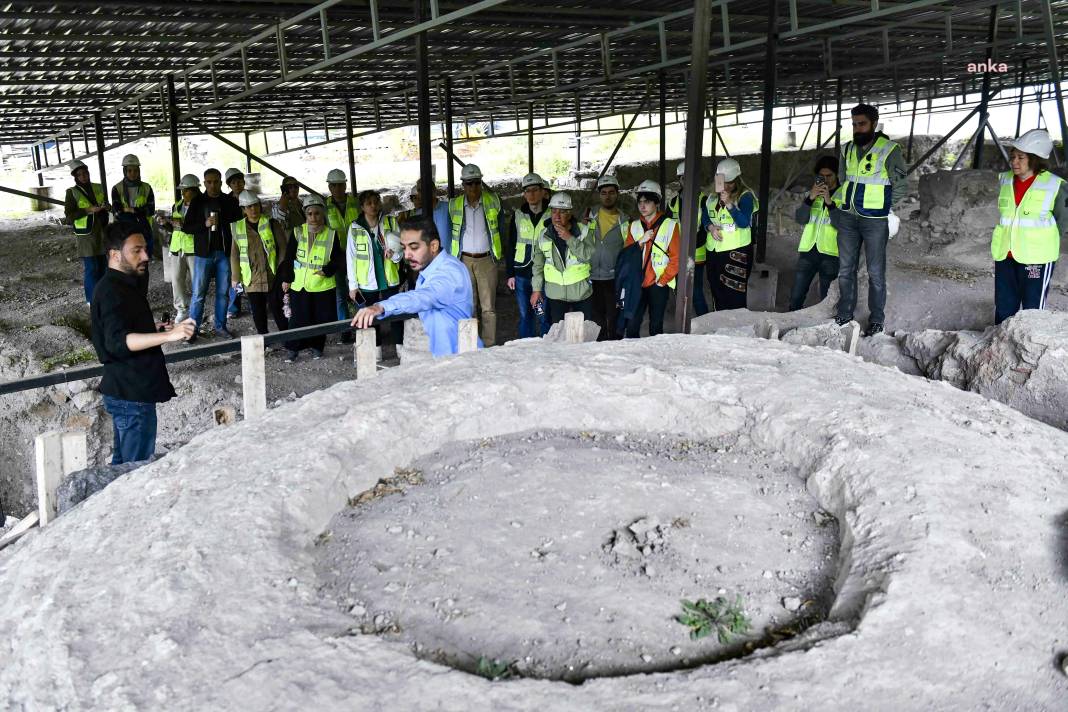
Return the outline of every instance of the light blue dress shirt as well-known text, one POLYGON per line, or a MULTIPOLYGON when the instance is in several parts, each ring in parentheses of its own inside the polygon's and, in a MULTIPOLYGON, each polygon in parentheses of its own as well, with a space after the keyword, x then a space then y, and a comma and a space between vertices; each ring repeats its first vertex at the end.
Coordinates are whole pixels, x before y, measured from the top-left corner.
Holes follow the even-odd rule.
POLYGON ((417 313, 429 338, 430 352, 436 357, 458 353, 458 321, 472 317, 473 301, 472 286, 468 269, 460 260, 445 252, 441 252, 419 273, 415 289, 399 293, 379 303, 385 311, 379 318, 383 318, 399 314, 410 314, 417 313))
MULTIPOLYGON (((432 219, 438 231, 442 250, 444 252, 450 252, 449 248, 451 243, 451 223, 447 201, 439 200, 432 211, 432 219)), ((414 216, 422 216, 422 209, 414 209, 411 214, 414 216)))

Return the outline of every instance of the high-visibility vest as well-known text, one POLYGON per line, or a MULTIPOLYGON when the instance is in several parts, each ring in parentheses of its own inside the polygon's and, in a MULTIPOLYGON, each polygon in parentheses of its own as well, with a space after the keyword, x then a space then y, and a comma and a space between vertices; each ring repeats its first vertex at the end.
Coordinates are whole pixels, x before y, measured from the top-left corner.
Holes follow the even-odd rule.
POLYGON ((533 257, 533 246, 545 216, 544 211, 540 216, 537 222, 533 220, 531 215, 521 209, 517 209, 514 213, 514 223, 516 235, 516 244, 514 262, 517 266, 525 266, 533 257))
MULTIPOLYGON (((568 248, 563 271, 558 268, 553 258, 555 246, 552 238, 548 235, 549 227, 542 228, 536 241, 535 249, 540 250, 545 259, 543 271, 543 277, 546 283, 550 283, 562 286, 572 285, 590 279, 591 271, 590 261, 580 261, 575 258, 572 250, 568 248)), ((577 225, 577 235, 571 239, 586 239, 589 231, 589 225, 580 221, 577 225)))
MULTIPOLYGON (((84 216, 73 221, 73 227, 75 235, 83 235, 90 234, 93 229, 95 215, 88 213, 84 216)), ((93 206, 93 204, 83 190, 82 186, 76 186, 72 189, 76 197, 78 208, 85 210, 93 206)), ((106 203, 106 199, 103 188, 100 184, 92 183, 91 187, 96 200, 96 205, 102 206, 106 203)))
MULTIPOLYGON (((247 225, 246 219, 242 219, 231 224, 231 230, 234 242, 239 248, 239 261, 241 277, 241 283, 247 286, 251 283, 252 278, 248 244, 247 225)), ((273 231, 268 217, 261 215, 257 224, 257 231, 261 242, 268 258, 268 269, 273 273, 275 269, 277 253, 273 231)))
POLYGON ((336 282, 335 277, 324 277, 314 274, 315 270, 322 270, 329 262, 332 249, 337 234, 332 228, 325 226, 313 239, 309 238, 308 226, 304 224, 294 229, 294 237, 297 241, 294 269, 294 278, 291 288, 298 291, 321 292, 335 289, 336 282))
MULTIPOLYGON (((375 270, 372 241, 377 241, 377 235, 373 237, 365 227, 358 222, 353 222, 349 229, 349 240, 355 240, 354 270, 357 284, 349 287, 371 292, 379 291, 378 277, 375 270)), ((398 264, 383 257, 384 270, 387 287, 399 286, 400 281, 398 264)), ((393 216, 382 216, 380 220, 380 226, 383 233, 390 232, 398 232, 397 219, 393 216)))
MULTIPOLYGON (((659 226, 650 247, 650 254, 649 261, 653 268, 656 279, 658 283, 670 263, 669 251, 678 221, 672 218, 665 218, 659 226)), ((643 236, 646 229, 640 219, 631 222, 628 229, 630 236, 635 243, 639 242, 643 236)), ((677 279, 673 278, 666 286, 675 288, 677 279)))
MULTIPOLYGON (((695 251, 694 259, 696 264, 701 264, 707 261, 707 248, 705 242, 698 241, 695 251)), ((680 206, 680 195, 676 195, 669 203, 669 211, 672 216, 681 223, 680 206)), ((700 227, 700 212, 702 205, 707 201, 707 197, 704 193, 699 193, 698 200, 698 209, 696 218, 697 226, 700 227)))
MULTIPOLYGON (((710 233, 706 239, 706 248, 711 251, 718 252, 736 250, 751 243, 751 232, 752 218, 749 227, 743 228, 737 226, 729 210, 725 207, 719 206, 719 195, 711 195, 706 199, 706 210, 713 224, 718 225, 722 239, 716 242, 710 233)), ((749 194, 753 200, 753 216, 759 209, 759 203, 755 195, 749 190, 745 190, 739 197, 739 203, 742 196, 749 194)))
POLYGON ((839 206, 848 210, 851 205, 860 217, 879 218, 888 216, 891 208, 891 181, 886 166, 888 155, 899 146, 884 136, 879 136, 864 157, 858 157, 857 150, 853 142, 848 142, 844 148, 846 160, 846 177, 839 200, 839 206))
POLYGON ((1052 209, 1057 195, 1065 181, 1048 170, 1037 175, 1017 206, 1015 202, 1015 196, 1012 172, 1001 173, 998 203, 1000 219, 993 232, 991 249, 994 261, 1005 260, 1010 250, 1015 261, 1022 264, 1043 264, 1057 261, 1060 253, 1060 231, 1054 219, 1052 209))
MULTIPOLYGON (((185 232, 176 227, 171 234, 170 246, 170 250, 172 254, 184 253, 191 256, 194 252, 194 237, 192 233, 185 232)), ((182 211, 183 201, 177 201, 172 208, 172 220, 177 221, 180 225, 184 218, 182 211)))
POLYGON ((150 186, 146 183, 142 181, 138 187, 133 206, 130 206, 128 200, 128 194, 125 188, 124 182, 117 183, 115 192, 118 194, 120 204, 122 208, 132 207, 136 208, 145 207, 147 203, 150 192, 150 186))
MULTIPOLYGON (((812 204, 809 219, 803 231, 798 250, 800 252, 808 252, 815 245, 819 253, 830 256, 838 256, 837 231, 831 224, 830 217, 830 212, 822 198, 816 198, 812 204)), ((842 189, 841 185, 831 198, 832 202, 836 202, 842 189)))
MULTIPOLYGON (((494 259, 500 260, 502 254, 499 227, 499 215, 501 208, 500 200, 496 195, 484 190, 482 194, 481 201, 491 243, 491 251, 494 259)), ((465 213, 466 196, 461 194, 449 201, 449 208, 452 237, 449 251, 455 256, 459 256, 462 251, 461 246, 461 233, 463 228, 465 213)))
POLYGON ((352 194, 346 193, 344 215, 341 211, 332 197, 326 199, 327 207, 326 222, 328 227, 332 228, 342 239, 341 249, 346 248, 350 225, 361 215, 361 208, 352 194))

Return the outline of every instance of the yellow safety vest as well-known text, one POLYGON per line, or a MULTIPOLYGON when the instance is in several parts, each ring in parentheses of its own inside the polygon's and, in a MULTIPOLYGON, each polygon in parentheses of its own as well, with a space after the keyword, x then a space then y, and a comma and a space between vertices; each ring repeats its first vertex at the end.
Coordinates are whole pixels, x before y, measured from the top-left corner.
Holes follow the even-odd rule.
POLYGON ((1055 199, 1065 181, 1047 170, 1037 175, 1021 199, 1019 206, 1015 205, 1015 196, 1012 172, 1001 173, 998 205, 1000 216, 999 224, 995 226, 992 237, 992 256, 995 261, 1005 260, 1010 250, 1015 261, 1022 264, 1043 264, 1057 261, 1060 253, 1060 231, 1054 219, 1052 210, 1055 199))
MULTIPOLYGON (((137 208, 143 207, 147 204, 150 188, 148 184, 142 181, 138 187, 137 194, 135 198, 133 207, 137 208)), ((120 181, 115 187, 115 191, 118 195, 120 204, 123 208, 131 207, 128 203, 128 195, 123 182, 120 181)))
MULTIPOLYGON (((371 292, 379 291, 378 277, 375 271, 372 240, 377 241, 377 236, 373 238, 367 229, 358 222, 352 222, 349 231, 349 240, 355 240, 354 247, 355 251, 354 268, 357 284, 349 287, 371 292)), ((391 260, 385 258, 383 249, 383 262, 387 287, 393 287, 400 284, 399 265, 391 260)), ((380 218, 381 232, 398 232, 397 219, 393 216, 384 216, 380 218)))
MULTIPOLYGON (((804 228, 798 250, 800 252, 808 252, 815 245, 819 253, 830 256, 838 256, 837 231, 831 224, 829 211, 822 198, 817 198, 812 205, 809 219, 804 228)), ((840 185, 831 198, 832 202, 837 203, 842 189, 840 185)))
POLYGON ((889 154, 899 146, 884 136, 879 136, 866 154, 858 159, 857 150, 853 142, 849 142, 845 147, 846 167, 846 179, 842 186, 838 205, 848 210, 851 205, 859 216, 873 218, 887 217, 891 208, 891 183, 886 164, 889 154))
MULTIPOLYGON (((670 247, 678 221, 672 218, 665 218, 659 226, 653 239, 653 243, 650 249, 650 263, 653 268, 656 279, 658 283, 670 263, 669 251, 670 247)), ((646 228, 640 219, 630 223, 629 228, 630 236, 635 243, 639 242, 645 233, 646 228)), ((673 278, 666 286, 674 289, 678 278, 673 278)))
MULTIPOLYGON (((94 214, 86 214, 85 216, 75 219, 73 223, 73 227, 75 235, 84 235, 89 234, 93 231, 94 218, 94 214)), ((81 186, 76 185, 73 190, 77 200, 77 204, 78 208, 85 210, 93 206, 93 204, 85 194, 81 186)), ((105 204, 106 200, 103 188, 100 184, 92 183, 91 187, 97 201, 97 205, 101 206, 105 204)))
POLYGON ((335 277, 323 277, 315 274, 315 271, 323 269, 328 263, 337 233, 327 225, 310 241, 307 224, 294 228, 294 236, 297 241, 296 254, 294 264, 294 280, 290 287, 296 291, 321 292, 335 289, 335 277))
POLYGON ((516 235, 516 245, 514 263, 519 266, 524 266, 532 257, 533 246, 538 230, 545 216, 544 211, 536 224, 531 216, 520 208, 514 211, 514 220, 516 235))
MULTIPOLYGON (((743 228, 737 226, 729 210, 718 206, 719 196, 715 195, 707 197, 706 204, 706 210, 713 224, 719 227, 722 240, 715 241, 710 233, 706 238, 706 249, 715 252, 722 252, 739 249, 751 243, 751 234, 752 216, 749 227, 743 228)), ((739 203, 742 196, 748 193, 753 198, 753 217, 759 210, 759 202, 756 197, 751 191, 745 189, 739 197, 739 203)))
POLYGON ((327 196, 327 226, 333 229, 342 239, 341 249, 347 248, 348 233, 350 225, 360 216, 361 210, 354 196, 346 192, 344 215, 340 210, 332 197, 327 196))
MULTIPOLYGON (((251 282, 252 277, 248 243, 247 222, 244 218, 231 224, 231 230, 234 242, 239 248, 239 261, 242 284, 248 286, 251 282)), ((257 232, 268 258, 268 269, 273 273, 275 268, 277 253, 273 231, 270 226, 270 219, 261 215, 257 224, 257 232)))
MULTIPOLYGON (((481 201, 491 242, 491 251, 494 259, 501 260, 501 241, 499 229, 499 215, 501 208, 500 200, 496 195, 484 190, 482 194, 481 201)), ((454 256, 459 256, 461 252, 461 234, 464 222, 466 197, 462 194, 449 201, 449 209, 452 232, 450 251, 454 256)))
MULTIPOLYGON (((702 264, 706 262, 707 258, 707 247, 705 243, 698 241, 694 255, 695 263, 702 264)), ((676 195, 669 204, 669 210, 672 216, 681 223, 680 206, 680 196, 676 195)), ((699 229, 701 216, 701 206, 707 201, 707 197, 704 193, 699 193, 698 200, 698 210, 696 216, 696 222, 699 229)))
MULTIPOLYGON (((170 244, 170 250, 172 254, 176 254, 183 253, 189 255, 194 254, 194 237, 192 233, 184 232, 177 227, 172 232, 170 244)), ((180 225, 184 218, 181 209, 183 205, 183 201, 177 201, 172 208, 172 220, 177 221, 180 225)))
MULTIPOLYGON (((546 283, 550 283, 565 287, 574 284, 590 279, 591 271, 590 261, 580 261, 575 258, 572 250, 568 248, 563 271, 558 268, 553 258, 555 246, 552 238, 548 236, 549 227, 543 227, 536 241, 536 249, 541 251, 545 259, 543 271, 543 276, 546 283)), ((577 222, 578 233, 573 239, 585 239, 589 231, 589 224, 577 222)))

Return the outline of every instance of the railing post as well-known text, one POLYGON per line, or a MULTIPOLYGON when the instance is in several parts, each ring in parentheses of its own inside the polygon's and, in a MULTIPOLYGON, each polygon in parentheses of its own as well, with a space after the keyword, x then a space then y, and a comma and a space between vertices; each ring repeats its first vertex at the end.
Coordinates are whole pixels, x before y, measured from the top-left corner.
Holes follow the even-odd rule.
POLYGON ((38 513, 40 526, 44 526, 57 516, 57 490, 64 475, 87 467, 87 440, 85 431, 51 431, 35 437, 35 456, 38 502, 39 506, 38 513))
POLYGON ((377 332, 374 327, 356 329, 354 347, 354 363, 356 370, 356 376, 358 380, 376 376, 377 372, 376 354, 377 344, 377 332))
POLYGON ((564 315, 565 343, 583 343, 583 335, 585 318, 583 312, 569 312, 564 315))
POLYGON ((478 346, 478 320, 474 318, 460 320, 458 326, 458 353, 464 353, 477 350, 478 346))
POLYGON ((245 420, 256 418, 266 413, 266 384, 265 369, 264 340, 261 334, 241 337, 243 406, 245 420))

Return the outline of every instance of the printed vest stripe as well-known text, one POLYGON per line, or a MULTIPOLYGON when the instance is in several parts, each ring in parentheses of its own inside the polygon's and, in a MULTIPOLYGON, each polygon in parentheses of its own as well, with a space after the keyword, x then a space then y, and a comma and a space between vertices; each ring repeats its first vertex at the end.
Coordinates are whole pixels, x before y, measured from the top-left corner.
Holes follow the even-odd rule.
POLYGON ((309 240, 308 228, 306 224, 294 229, 294 236, 297 241, 296 256, 294 262, 294 280, 290 288, 298 291, 319 292, 335 289, 336 281, 334 277, 324 277, 314 274, 315 270, 320 270, 328 264, 336 233, 332 228, 326 227, 314 236, 314 240, 309 240))
POLYGON ((887 157, 898 145, 884 136, 879 136, 867 154, 858 159, 856 146, 850 141, 846 147, 846 180, 842 187, 841 206, 848 210, 852 206, 860 216, 880 218, 888 215, 891 207, 891 182, 886 166, 887 157))
MULTIPOLYGON (((244 218, 231 224, 231 229, 234 241, 239 247, 239 262, 242 285, 250 285, 252 277, 248 243, 247 222, 244 218)), ((261 216, 257 224, 257 231, 268 258, 269 270, 273 273, 276 263, 277 254, 273 231, 270 227, 270 220, 265 216, 261 216)))
MULTIPOLYGON (((176 254, 183 253, 189 255, 194 254, 194 237, 191 233, 187 233, 175 228, 172 233, 170 243, 170 250, 172 254, 176 254)), ((183 203, 182 201, 177 201, 172 208, 172 220, 178 221, 182 221, 184 217, 181 210, 183 203)))
MULTIPOLYGON (((486 221, 491 244, 491 253, 496 261, 501 259, 501 241, 499 229, 499 215, 501 208, 500 199, 491 193, 483 191, 481 200, 486 221)), ((462 251, 461 239, 465 215, 464 205, 467 199, 462 194, 449 201, 449 209, 451 229, 450 253, 458 257, 462 251)))
MULTIPOLYGON (((588 261, 582 262, 574 258, 572 249, 568 249, 563 271, 558 268, 554 259, 554 254, 560 254, 556 251, 553 239, 547 236, 548 228, 543 228, 537 240, 537 247, 542 253, 545 259, 543 274, 544 280, 548 283, 564 286, 575 284, 590 279, 591 266, 588 261)), ((578 223, 578 233, 574 239, 586 239, 589 231, 589 225, 585 223, 578 223)))
MULTIPOLYGON (((530 264, 533 257, 533 246, 538 226, 526 212, 520 209, 514 212, 514 220, 516 235, 516 246, 514 264, 519 267, 524 267, 530 264)), ((539 219, 539 223, 545 217, 544 212, 539 219)))
MULTIPOLYGON (((719 227, 722 240, 715 242, 710 233, 706 239, 706 246, 709 251, 722 252, 739 249, 751 243, 751 227, 743 228, 737 226, 732 215, 725 207, 718 208, 718 196, 709 196, 706 201, 706 209, 713 223, 719 227)), ((739 199, 747 193, 753 198, 753 216, 759 211, 759 202, 750 190, 744 190, 739 199)))
MULTIPOLYGON (((73 223, 73 227, 75 235, 83 235, 92 233, 94 222, 94 215, 88 214, 80 218, 75 219, 73 223)), ((84 210, 94 205, 85 194, 81 187, 75 186, 73 190, 77 200, 77 207, 84 210)), ((100 184, 92 183, 91 187, 98 205, 104 205, 106 201, 103 188, 100 184)))
POLYGON ((998 200, 1000 219, 993 232, 991 249, 993 260, 998 261, 1004 260, 1010 251, 1015 260, 1022 264, 1042 264, 1057 261, 1060 251, 1060 232, 1052 213, 1053 203, 1065 181, 1049 171, 1045 171, 1037 176, 1016 207, 1012 172, 1005 172, 1000 177, 1000 188, 998 200))
POLYGON ((340 211, 332 197, 327 196, 327 226, 333 229, 343 240, 341 245, 342 249, 346 248, 350 225, 360 216, 361 210, 354 196, 346 192, 344 216, 340 211))

